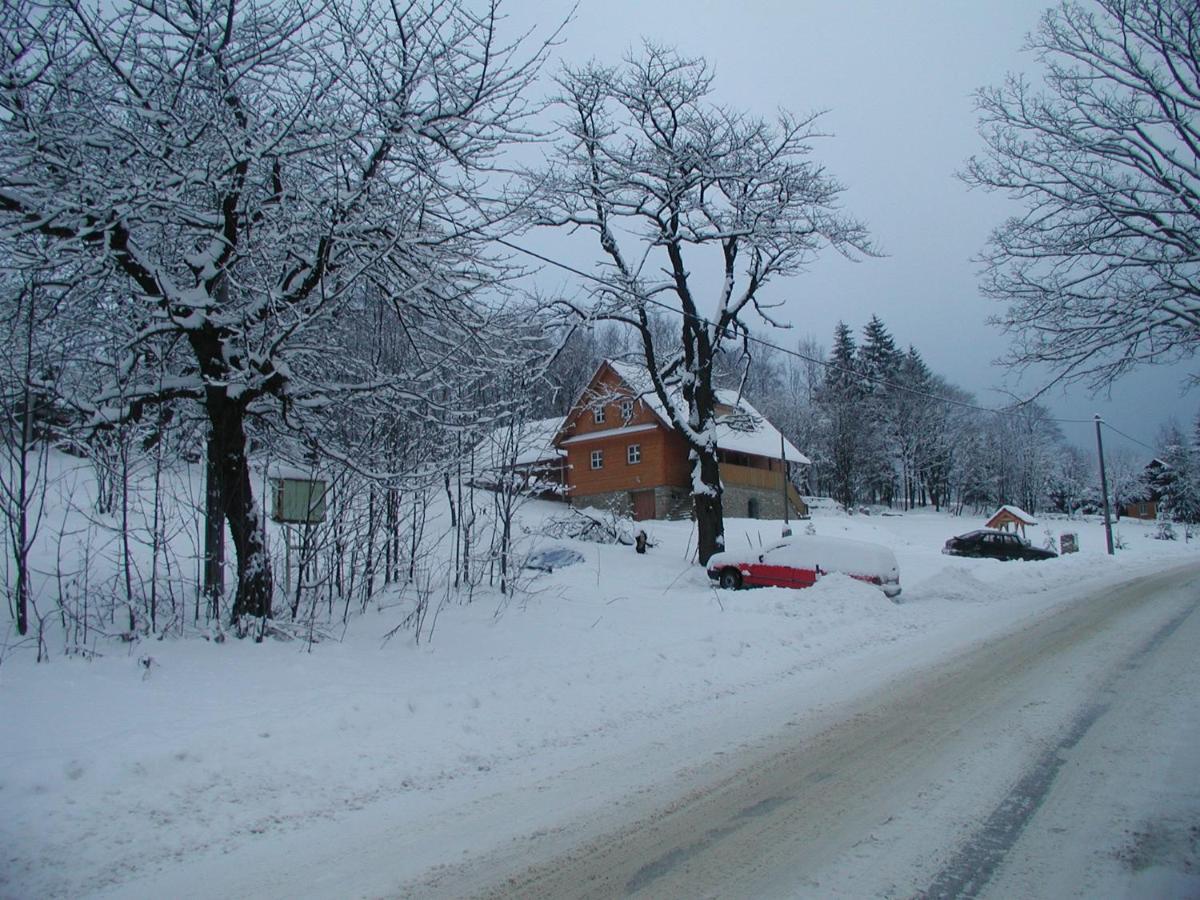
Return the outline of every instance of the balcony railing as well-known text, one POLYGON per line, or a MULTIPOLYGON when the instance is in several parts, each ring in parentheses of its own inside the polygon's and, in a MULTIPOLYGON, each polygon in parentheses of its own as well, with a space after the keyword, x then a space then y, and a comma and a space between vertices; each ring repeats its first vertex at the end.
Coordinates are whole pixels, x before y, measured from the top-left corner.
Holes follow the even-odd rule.
POLYGON ((783 476, 781 472, 726 463, 720 463, 720 475, 722 483, 780 491, 782 485, 783 476))

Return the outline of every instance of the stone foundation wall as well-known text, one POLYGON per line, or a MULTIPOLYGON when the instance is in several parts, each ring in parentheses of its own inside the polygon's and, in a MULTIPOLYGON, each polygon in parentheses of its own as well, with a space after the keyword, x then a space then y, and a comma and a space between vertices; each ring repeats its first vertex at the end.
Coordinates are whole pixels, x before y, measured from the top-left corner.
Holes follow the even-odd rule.
MULTIPOLYGON (((779 491, 738 485, 726 485, 723 491, 723 507, 725 516, 735 518, 754 518, 781 521, 784 517, 784 500, 779 491), (752 516, 751 500, 756 501, 757 508, 752 516)), ((655 501, 655 518, 676 520, 687 519, 692 515, 692 502, 690 494, 683 487, 661 486, 654 489, 655 501)), ((632 495, 629 491, 616 491, 581 496, 573 496, 570 501, 573 506, 600 508, 624 516, 632 516, 634 511, 632 495)), ((796 509, 789 509, 789 517, 798 517, 796 509)))
MULTIPOLYGON (((661 486, 654 488, 655 506, 655 519, 686 519, 690 517, 692 509, 691 497, 683 487, 661 486)), ((574 507, 593 507, 606 510, 619 515, 632 516, 634 511, 632 495, 630 491, 617 491, 573 496, 569 500, 574 507)))
POLYGON ((581 507, 592 507, 625 516, 632 516, 633 512, 632 498, 628 491, 616 491, 586 495, 572 495, 569 501, 572 506, 581 507))
MULTIPOLYGON (((739 485, 725 485, 722 493, 724 516, 736 518, 753 518, 782 520, 784 516, 784 500, 780 491, 757 488, 739 485), (750 506, 752 500, 756 501, 757 509, 753 516, 750 506)), ((796 516, 795 510, 789 510, 789 516, 796 516)))

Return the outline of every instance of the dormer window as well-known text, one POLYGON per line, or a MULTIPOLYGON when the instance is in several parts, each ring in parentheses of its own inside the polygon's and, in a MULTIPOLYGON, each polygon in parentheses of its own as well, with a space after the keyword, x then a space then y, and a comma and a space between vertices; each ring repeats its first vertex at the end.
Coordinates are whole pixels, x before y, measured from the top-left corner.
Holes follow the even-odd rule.
POLYGON ((631 421, 633 417, 633 411, 634 403, 632 399, 623 399, 620 405, 621 416, 624 422, 627 423, 631 421))
POLYGON ((604 407, 597 407, 593 409, 594 421, 597 424, 603 424, 606 420, 605 410, 604 407))

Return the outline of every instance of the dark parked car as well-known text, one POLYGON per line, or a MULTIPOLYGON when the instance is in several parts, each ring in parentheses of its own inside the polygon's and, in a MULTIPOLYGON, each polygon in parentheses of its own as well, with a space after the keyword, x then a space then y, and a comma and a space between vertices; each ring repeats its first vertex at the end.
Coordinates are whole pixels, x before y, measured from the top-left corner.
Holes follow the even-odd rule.
POLYGON ((1017 535, 1012 533, 988 529, 981 529, 957 536, 946 541, 942 553, 970 557, 993 558, 1003 560, 1042 560, 1058 557, 1054 551, 1034 547, 1017 535))
POLYGON ((880 545, 847 539, 815 536, 800 536, 759 551, 730 551, 714 554, 708 561, 707 574, 724 589, 761 586, 803 588, 811 586, 823 575, 837 572, 877 586, 890 598, 896 598, 901 592, 897 562, 891 550, 880 545))

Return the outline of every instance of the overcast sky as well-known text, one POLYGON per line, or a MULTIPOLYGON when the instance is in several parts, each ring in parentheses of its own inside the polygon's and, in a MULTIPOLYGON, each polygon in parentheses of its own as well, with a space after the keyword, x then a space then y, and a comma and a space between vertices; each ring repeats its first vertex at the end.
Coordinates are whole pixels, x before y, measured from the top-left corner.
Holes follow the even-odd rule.
MULTIPOLYGON (((933 370, 976 395, 981 405, 1002 406, 1013 394, 1028 396, 1046 375, 1027 375, 1022 381, 991 362, 1005 353, 1007 338, 986 320, 1001 307, 979 293, 974 261, 992 228, 1019 207, 1002 196, 969 190, 954 176, 971 154, 981 151, 971 94, 979 86, 998 83, 1009 70, 1036 70, 1036 62, 1019 48, 1049 3, 1043 0, 918 0, 908 3, 865 0, 754 0, 738 4, 700 0, 581 0, 558 51, 558 60, 616 62, 645 37, 707 59, 715 70, 717 101, 769 117, 780 106, 798 113, 825 108, 823 128, 835 136, 818 144, 815 155, 845 186, 845 210, 866 222, 885 257, 851 264, 829 253, 801 277, 774 283, 772 296, 787 301, 781 317, 795 324, 794 332, 763 335, 787 344, 810 332, 828 347, 836 321, 845 320, 858 334, 872 313, 883 319, 901 346, 915 345, 933 370)), ((1149 443, 1168 415, 1190 428, 1200 402, 1200 392, 1180 395, 1188 367, 1149 369, 1118 384, 1110 400, 1091 397, 1083 386, 1053 390, 1042 399, 1059 416, 1090 419, 1097 411, 1118 428, 1149 443)), ((509 8, 518 22, 534 11, 543 23, 566 16, 572 5, 564 0, 541 0, 509 8)), ((1065 435, 1079 445, 1094 445, 1091 427, 1063 425, 1065 435)))

